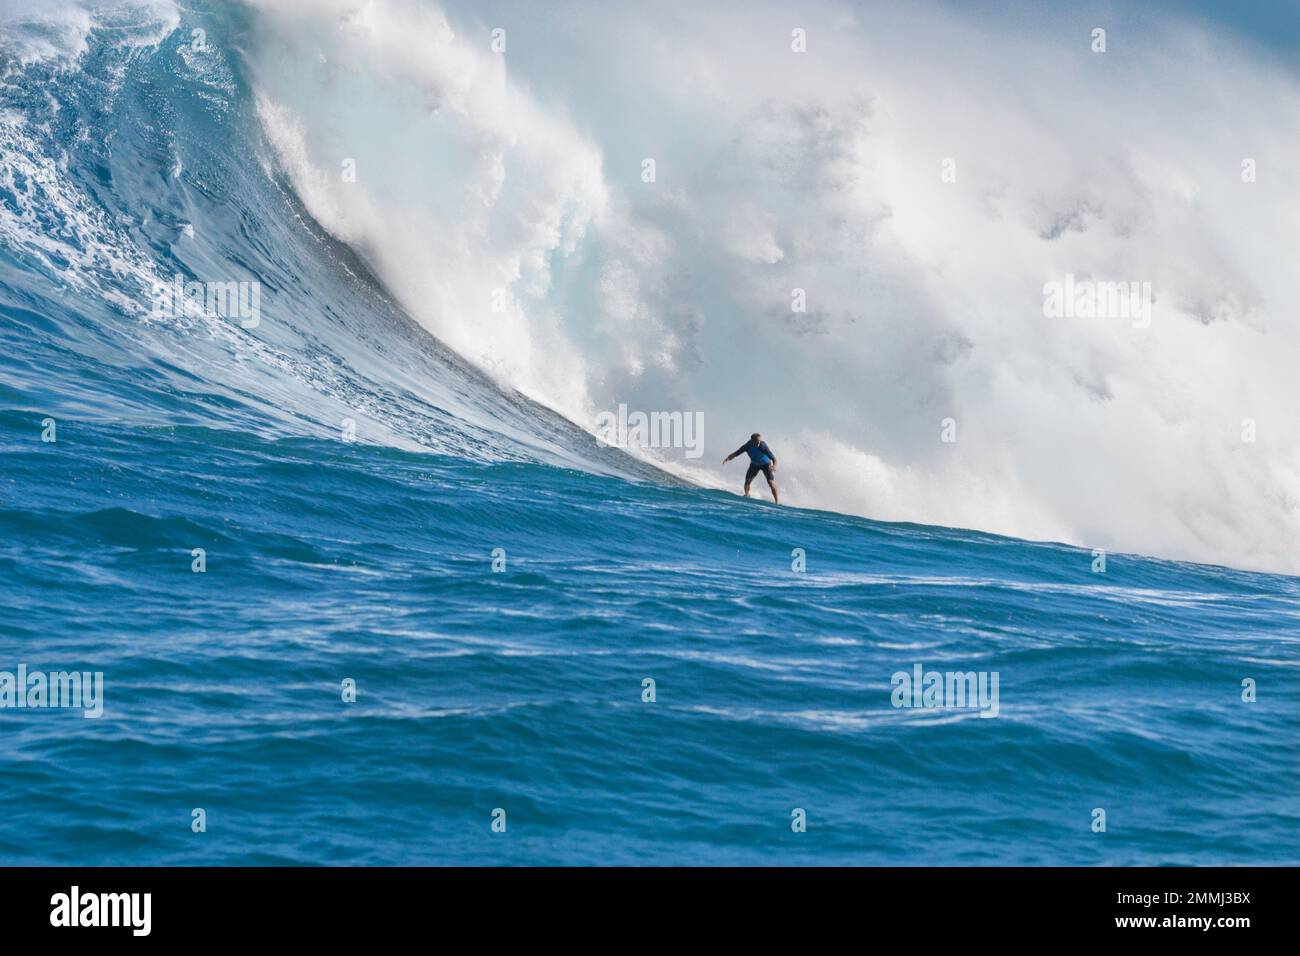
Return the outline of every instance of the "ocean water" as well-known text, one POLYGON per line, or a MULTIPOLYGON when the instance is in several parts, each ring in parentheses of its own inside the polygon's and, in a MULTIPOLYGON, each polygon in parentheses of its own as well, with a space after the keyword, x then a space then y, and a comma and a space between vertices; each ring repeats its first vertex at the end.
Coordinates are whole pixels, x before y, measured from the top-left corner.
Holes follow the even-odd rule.
MULTIPOLYGON (((0 114, 0 670, 103 672, 102 717, 72 709, 0 708, 0 861, 9 864, 1256 864, 1300 862, 1297 730, 1300 581, 1290 577, 1110 553, 1101 572, 1088 549, 786 507, 687 485, 608 447, 454 355, 412 322, 355 253, 322 232, 275 169, 236 58, 193 54, 189 26, 166 9, 122 4, 101 15, 83 50, 60 51, 61 30, 6 27, 0 114), (257 327, 209 316, 150 317, 151 287, 179 273, 261 281, 267 307, 257 327), (996 709, 896 707, 895 675, 924 671, 997 674, 996 709)), ((202 9, 237 33, 239 11, 202 9)))

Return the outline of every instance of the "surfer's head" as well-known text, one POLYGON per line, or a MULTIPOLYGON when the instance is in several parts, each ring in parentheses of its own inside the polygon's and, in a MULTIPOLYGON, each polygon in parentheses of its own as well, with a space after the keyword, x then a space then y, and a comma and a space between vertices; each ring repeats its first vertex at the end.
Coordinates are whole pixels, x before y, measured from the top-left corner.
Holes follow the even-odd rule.
POLYGON ((761 437, 759 433, 753 433, 750 440, 755 442, 759 441, 761 437))

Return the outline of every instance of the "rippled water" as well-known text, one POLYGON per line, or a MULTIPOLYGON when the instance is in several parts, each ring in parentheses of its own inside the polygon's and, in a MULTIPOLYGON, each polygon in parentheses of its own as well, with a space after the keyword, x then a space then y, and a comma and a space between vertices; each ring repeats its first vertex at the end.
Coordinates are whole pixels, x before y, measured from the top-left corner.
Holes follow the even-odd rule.
POLYGON ((1239 863, 1294 862, 1299 855, 1295 790, 1296 588, 1294 580, 1113 555, 1096 575, 1088 551, 784 509, 713 492, 666 488, 528 463, 491 464, 319 440, 262 441, 229 431, 67 424, 48 445, 31 415, 4 414, 0 668, 103 670, 105 713, 0 710, 0 858, 21 863, 1239 863), (999 715, 893 707, 891 676, 923 668, 999 673, 999 715), (207 833, 190 832, 193 808, 207 810, 207 833), (1243 678, 1257 681, 1258 702, 1241 701, 1243 678), (1091 832, 1096 807, 1107 810, 1107 833, 1091 832), (206 572, 193 572, 192 548, 206 549, 206 572), (807 832, 791 831, 793 809, 807 812, 807 832), (506 810, 506 833, 491 832, 494 809, 506 810), (343 702, 344 679, 356 680, 356 702, 343 702), (793 549, 805 550, 806 571, 792 571, 793 549))

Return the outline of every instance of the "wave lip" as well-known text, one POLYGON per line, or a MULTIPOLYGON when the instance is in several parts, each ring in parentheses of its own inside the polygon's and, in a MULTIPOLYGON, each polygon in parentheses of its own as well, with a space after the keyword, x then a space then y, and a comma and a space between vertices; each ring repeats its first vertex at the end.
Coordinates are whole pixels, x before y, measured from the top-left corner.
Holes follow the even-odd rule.
POLYGON ((52 3, 45 0, 7 0, 0 17, 4 30, 0 34, 0 62, 21 68, 37 64, 53 64, 61 68, 70 68, 91 51, 93 42, 105 42, 130 49, 155 48, 178 28, 181 14, 173 0, 111 0, 101 3, 52 3))

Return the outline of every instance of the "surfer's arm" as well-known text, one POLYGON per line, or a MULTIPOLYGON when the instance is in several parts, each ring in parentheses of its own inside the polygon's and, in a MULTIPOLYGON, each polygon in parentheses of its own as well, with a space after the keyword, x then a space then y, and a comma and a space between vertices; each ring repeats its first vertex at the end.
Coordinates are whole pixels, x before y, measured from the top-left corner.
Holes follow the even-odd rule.
POLYGON ((723 463, 726 464, 740 455, 745 452, 747 445, 742 445, 741 447, 726 457, 723 463))

